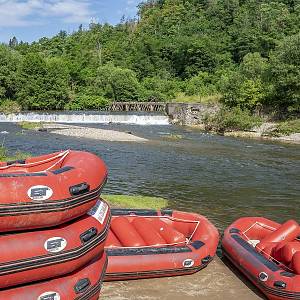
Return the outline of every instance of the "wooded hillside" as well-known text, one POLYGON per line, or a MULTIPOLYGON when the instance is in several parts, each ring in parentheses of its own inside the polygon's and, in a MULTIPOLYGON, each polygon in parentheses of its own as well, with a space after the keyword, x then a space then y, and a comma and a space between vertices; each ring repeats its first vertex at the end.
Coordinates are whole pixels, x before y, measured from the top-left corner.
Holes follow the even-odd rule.
POLYGON ((270 1, 244 0, 150 0, 140 4, 137 18, 133 20, 121 20, 117 26, 106 24, 90 24, 89 29, 84 29, 81 25, 77 31, 69 35, 62 31, 52 38, 43 38, 31 44, 12 38, 8 45, 0 45, 0 103, 11 108, 20 105, 24 109, 98 109, 112 101, 221 101, 228 106, 251 110, 263 106, 270 106, 275 110, 294 112, 300 109, 300 0, 270 1))

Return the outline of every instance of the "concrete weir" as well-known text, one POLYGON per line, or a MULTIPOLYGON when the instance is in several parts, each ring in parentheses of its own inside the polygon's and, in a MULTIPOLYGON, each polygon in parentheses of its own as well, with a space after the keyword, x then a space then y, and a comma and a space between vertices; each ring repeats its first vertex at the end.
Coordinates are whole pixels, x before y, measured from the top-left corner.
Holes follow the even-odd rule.
POLYGON ((110 300, 154 300, 158 299, 163 300, 213 300, 230 300, 234 299, 253 300, 265 299, 251 284, 239 274, 235 274, 220 258, 216 257, 213 262, 208 265, 208 267, 193 275, 176 277, 170 277, 155 279, 149 279, 118 282, 105 282, 101 294, 101 299, 110 300))

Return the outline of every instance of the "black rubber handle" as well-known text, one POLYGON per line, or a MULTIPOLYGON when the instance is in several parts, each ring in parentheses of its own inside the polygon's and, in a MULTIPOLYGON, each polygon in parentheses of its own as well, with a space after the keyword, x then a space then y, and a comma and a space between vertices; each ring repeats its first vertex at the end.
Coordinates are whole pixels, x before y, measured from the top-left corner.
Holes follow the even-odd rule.
POLYGON ((74 287, 74 290, 76 294, 82 293, 85 292, 90 285, 91 284, 89 279, 87 278, 83 278, 85 279, 80 279, 76 284, 74 287))
POLYGON ((86 243, 92 239, 97 235, 97 229, 93 227, 91 228, 80 235, 80 240, 81 238, 82 243, 86 243))
POLYGON ((90 188, 89 184, 88 184, 84 182, 85 183, 81 183, 70 187, 69 190, 71 195, 75 196, 83 194, 89 192, 90 188))

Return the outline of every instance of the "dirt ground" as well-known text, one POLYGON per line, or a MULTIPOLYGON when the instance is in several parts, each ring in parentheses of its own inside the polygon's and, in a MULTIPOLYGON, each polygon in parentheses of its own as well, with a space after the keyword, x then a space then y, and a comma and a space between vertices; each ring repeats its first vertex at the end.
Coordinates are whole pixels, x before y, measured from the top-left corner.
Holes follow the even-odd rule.
POLYGON ((208 265, 208 267, 193 275, 167 278, 137 280, 131 281, 104 283, 100 298, 106 300, 152 300, 156 299, 165 300, 190 300, 195 299, 200 300, 204 299, 219 300, 230 300, 239 299, 248 300, 265 299, 245 278, 235 271, 233 267, 228 263, 216 257, 214 261, 208 265))

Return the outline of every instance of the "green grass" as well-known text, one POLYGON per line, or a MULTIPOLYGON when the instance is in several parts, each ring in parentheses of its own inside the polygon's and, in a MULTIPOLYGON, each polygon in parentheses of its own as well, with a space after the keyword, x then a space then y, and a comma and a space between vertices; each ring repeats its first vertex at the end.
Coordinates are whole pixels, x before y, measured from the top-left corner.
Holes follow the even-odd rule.
POLYGON ((192 96, 187 95, 184 93, 179 93, 175 96, 177 97, 171 101, 177 103, 197 103, 210 104, 214 104, 219 102, 222 96, 221 94, 209 95, 210 96, 191 95, 192 96))
POLYGON ((137 209, 141 208, 152 209, 160 209, 165 208, 168 204, 168 200, 158 197, 152 197, 137 195, 132 196, 130 195, 102 195, 104 199, 108 201, 112 206, 124 208, 133 208, 137 209))
POLYGON ((0 161, 11 161, 25 159, 31 156, 30 155, 30 154, 17 151, 14 155, 10 155, 7 150, 4 146, 0 146, 0 161))
POLYGON ((17 124, 20 126, 21 126, 22 129, 29 130, 37 130, 35 129, 41 128, 43 127, 43 123, 41 122, 33 122, 23 121, 17 124))
POLYGON ((300 133, 300 119, 295 119, 293 120, 289 120, 278 123, 277 127, 274 131, 270 132, 270 135, 275 136, 282 136, 289 135, 295 133, 300 133))
POLYGON ((169 135, 168 135, 164 137, 166 140, 173 141, 177 141, 183 139, 183 136, 179 134, 171 134, 169 135))

